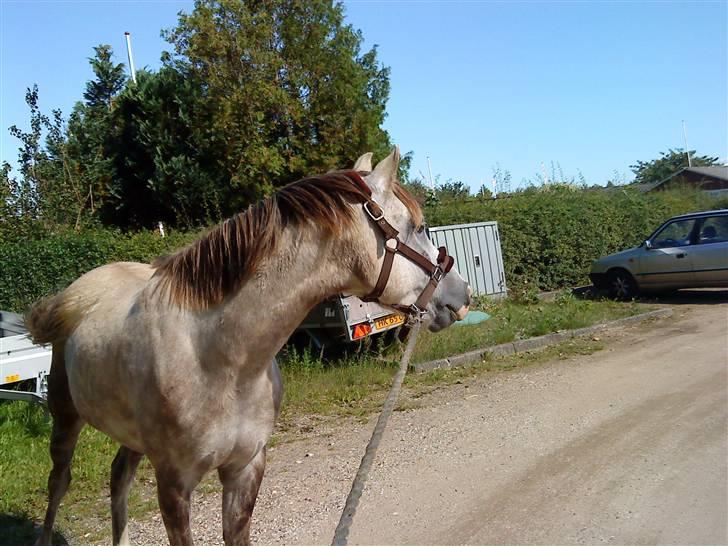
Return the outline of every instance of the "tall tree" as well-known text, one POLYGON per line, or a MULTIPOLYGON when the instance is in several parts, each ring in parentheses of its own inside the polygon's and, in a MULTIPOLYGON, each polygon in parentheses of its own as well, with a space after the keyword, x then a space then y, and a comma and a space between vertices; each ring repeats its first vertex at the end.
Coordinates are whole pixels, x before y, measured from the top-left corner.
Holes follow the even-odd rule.
POLYGON ((101 211, 103 222, 126 227, 150 227, 160 221, 171 224, 188 226, 204 224, 219 220, 233 194, 221 166, 226 160, 216 134, 212 132, 208 105, 203 96, 204 86, 193 77, 167 65, 155 73, 140 71, 137 75, 137 84, 129 87, 116 98, 113 119, 115 129, 108 139, 108 145, 113 164, 114 179, 108 185, 108 195, 101 211))
POLYGON ((116 130, 113 118, 116 98, 123 89, 127 81, 122 64, 112 62, 113 51, 109 45, 102 44, 94 48, 95 56, 88 59, 95 77, 86 83, 86 89, 83 95, 84 101, 76 104, 68 120, 67 141, 56 147, 55 156, 65 162, 67 175, 76 187, 75 194, 80 208, 91 214, 109 198, 116 176, 114 169, 114 156, 125 152, 111 147, 110 140, 116 130))
POLYGON ((126 81, 123 63, 113 64, 112 59, 113 52, 110 45, 100 44, 94 48, 95 56, 88 59, 96 79, 87 82, 85 91, 83 95, 86 108, 99 108, 108 110, 112 108, 113 99, 123 88, 126 81))
MULTIPOLYGON (((666 152, 661 152, 659 158, 649 161, 637 161, 637 163, 630 165, 630 169, 635 173, 635 178, 634 183, 651 183, 658 182, 677 172, 683 168, 688 166, 688 160, 684 149, 677 149, 670 149, 666 152)), ((697 156, 695 150, 690 151, 691 162, 693 166, 709 166, 718 164, 718 157, 702 156, 697 156)))
POLYGON ((361 54, 362 35, 344 22, 343 5, 323 0, 304 2, 293 0, 197 0, 191 14, 181 14, 176 28, 166 33, 166 37, 174 46, 176 56, 166 63, 204 83, 205 97, 210 107, 209 134, 219 152, 220 167, 234 190, 226 205, 234 210, 272 190, 274 186, 311 173, 347 165, 357 156, 368 150, 382 157, 390 146, 389 137, 382 127, 389 90, 389 69, 379 65, 375 48, 361 54))

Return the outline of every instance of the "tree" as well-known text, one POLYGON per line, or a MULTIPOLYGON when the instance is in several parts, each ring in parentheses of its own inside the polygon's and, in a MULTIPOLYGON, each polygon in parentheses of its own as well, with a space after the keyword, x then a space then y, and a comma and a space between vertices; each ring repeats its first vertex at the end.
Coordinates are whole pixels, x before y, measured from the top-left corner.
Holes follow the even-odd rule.
POLYGON ((124 88, 127 81, 122 63, 114 64, 112 60, 113 53, 110 45, 102 44, 94 48, 95 56, 88 59, 96 78, 86 83, 86 90, 83 95, 85 100, 76 104, 69 118, 66 140, 57 146, 55 155, 65 163, 67 175, 71 180, 75 188, 74 194, 79 207, 79 216, 84 213, 93 214, 113 195, 113 187, 116 177, 114 169, 114 157, 126 153, 123 149, 115 148, 111 141, 116 130, 114 119, 115 99, 124 88))
POLYGON ((470 196, 470 190, 468 186, 461 181, 454 181, 448 180, 448 181, 437 186, 436 189, 437 196, 442 200, 451 200, 453 201, 462 200, 470 196))
MULTIPOLYGON (((660 158, 649 161, 638 161, 634 165, 630 165, 630 169, 635 173, 635 179, 633 183, 637 183, 641 184, 658 182, 677 172, 683 168, 688 167, 688 160, 684 150, 679 148, 677 149, 669 149, 668 152, 660 152, 660 158)), ((691 149, 690 154, 691 162, 693 166, 709 166, 718 164, 718 157, 702 156, 697 156, 695 151, 691 149)))
MULTIPOLYGON (((233 190, 224 203, 226 213, 242 209, 248 203, 272 191, 274 187, 312 173, 347 166, 361 153, 371 151, 380 158, 387 154, 390 147, 389 137, 382 127, 389 90, 389 69, 379 65, 375 48, 361 54, 362 34, 344 23, 343 6, 322 0, 303 2, 292 0, 197 0, 191 14, 180 14, 178 25, 164 35, 174 45, 175 55, 166 57, 166 65, 188 75, 195 81, 204 82, 204 99, 210 107, 201 116, 219 158, 218 166, 233 190)), ((195 119, 195 127, 201 127, 200 119, 195 119)))
POLYGON ((137 75, 137 84, 129 87, 116 99, 113 120, 114 130, 108 139, 108 148, 114 172, 101 213, 103 222, 124 227, 151 227, 159 221, 188 227, 219 220, 224 212, 229 213, 228 203, 237 201, 236 189, 231 187, 222 166, 227 159, 218 137, 210 128, 212 124, 209 105, 204 99, 203 85, 190 76, 168 66, 155 73, 140 71, 137 75))
POLYGON ((113 98, 124 85, 123 65, 111 63, 111 48, 107 44, 95 47, 96 57, 89 59, 96 78, 86 84, 85 102, 76 104, 66 127, 61 110, 53 110, 50 116, 41 113, 38 102, 39 98, 38 89, 35 85, 26 91, 26 102, 30 110, 30 131, 25 131, 15 126, 10 127, 10 133, 21 141, 18 155, 19 177, 12 177, 9 166, 3 170, 3 193, 13 195, 5 201, 12 204, 13 214, 19 219, 38 220, 47 228, 63 225, 78 228, 95 213, 95 201, 103 196, 113 174, 106 147, 107 140, 112 131, 110 118, 113 98))
POLYGON ((111 110, 113 103, 113 99, 123 88, 126 81, 123 63, 115 64, 111 61, 113 52, 110 45, 102 44, 94 48, 95 56, 88 59, 96 78, 86 83, 86 90, 83 95, 86 107, 90 109, 100 109, 111 110))

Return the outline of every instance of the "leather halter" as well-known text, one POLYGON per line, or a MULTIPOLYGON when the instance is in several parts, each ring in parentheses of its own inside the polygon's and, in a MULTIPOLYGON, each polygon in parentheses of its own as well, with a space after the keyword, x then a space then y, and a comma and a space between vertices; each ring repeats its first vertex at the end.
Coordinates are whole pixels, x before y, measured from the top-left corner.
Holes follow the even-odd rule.
POLYGON ((343 174, 359 187, 367 198, 362 205, 365 212, 372 221, 382 232, 385 238, 385 252, 384 261, 376 284, 373 290, 361 299, 366 302, 378 301, 386 286, 390 276, 395 255, 399 253, 417 265, 429 275, 430 279, 415 303, 408 306, 387 304, 408 316, 410 322, 420 320, 426 312, 427 306, 439 283, 453 266, 454 260, 447 252, 446 247, 440 247, 436 264, 432 263, 428 258, 399 239, 399 232, 386 220, 382 209, 371 197, 372 191, 357 171, 344 171, 343 174))

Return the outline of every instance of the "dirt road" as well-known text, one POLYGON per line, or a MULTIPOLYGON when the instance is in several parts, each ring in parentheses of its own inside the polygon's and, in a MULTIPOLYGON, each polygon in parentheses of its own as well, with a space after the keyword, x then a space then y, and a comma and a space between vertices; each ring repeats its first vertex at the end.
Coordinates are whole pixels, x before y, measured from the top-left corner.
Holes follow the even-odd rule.
MULTIPOLYGON (((606 335, 606 350, 511 372, 492 374, 438 391, 424 400, 421 408, 396 413, 391 420, 353 526, 350 542, 373 544, 551 543, 682 544, 728 544, 728 303, 675 306, 675 318, 606 335)), ((253 521, 256 543, 329 543, 348 489, 374 422, 367 427, 332 430, 331 434, 274 448, 253 521)), ((196 497, 195 534, 201 544, 220 543, 219 496, 210 494, 196 497)), ((137 543, 157 544, 164 534, 158 519, 131 526, 137 543)))

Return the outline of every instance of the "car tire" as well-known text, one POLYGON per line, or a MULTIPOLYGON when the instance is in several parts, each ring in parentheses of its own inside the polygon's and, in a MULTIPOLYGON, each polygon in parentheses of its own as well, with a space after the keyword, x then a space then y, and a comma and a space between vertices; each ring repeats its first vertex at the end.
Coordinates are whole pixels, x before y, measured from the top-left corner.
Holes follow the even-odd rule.
POLYGON ((638 292, 637 285, 630 273, 624 270, 614 270, 609 272, 608 277, 608 291, 611 298, 620 301, 628 301, 634 299, 638 292))

